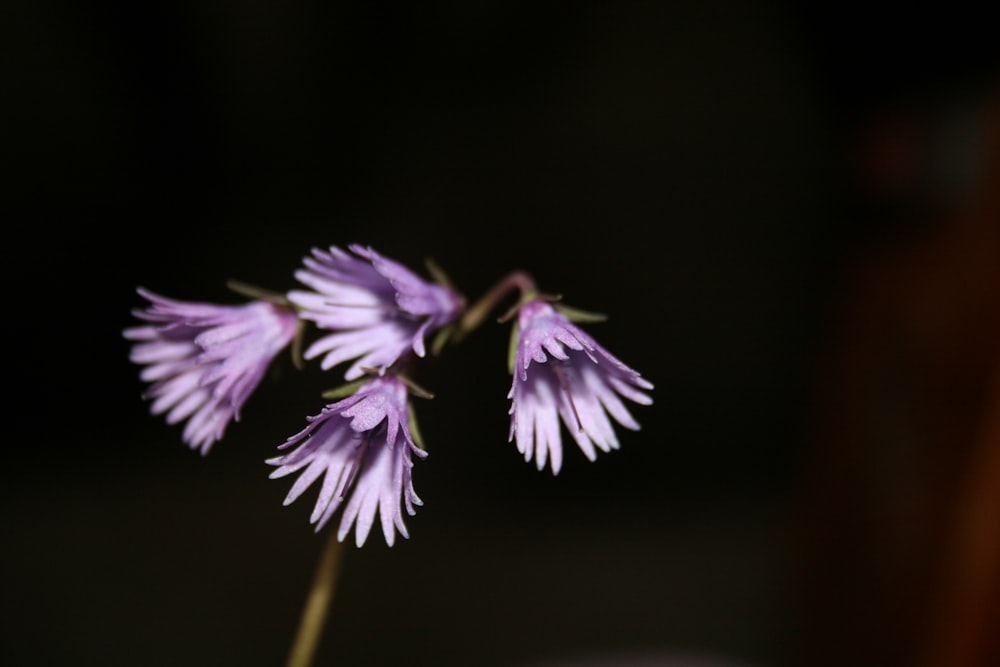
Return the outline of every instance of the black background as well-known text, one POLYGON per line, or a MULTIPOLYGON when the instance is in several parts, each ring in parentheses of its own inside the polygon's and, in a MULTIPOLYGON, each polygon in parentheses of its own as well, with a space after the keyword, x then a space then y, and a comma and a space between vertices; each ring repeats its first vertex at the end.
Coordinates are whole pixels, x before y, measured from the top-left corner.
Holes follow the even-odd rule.
POLYGON ((852 189, 845 158, 859 120, 882 100, 934 97, 991 73, 994 64, 981 19, 957 9, 878 10, 839 4, 835 14, 776 2, 315 2, 61 3, 14 0, 5 21, 5 204, 10 206, 5 246, 7 436, 2 505, 4 595, 0 658, 8 665, 281 665, 296 626, 322 540, 308 524, 310 498, 282 508, 289 481, 269 481, 263 460, 323 405, 318 393, 337 382, 313 366, 299 373, 284 360, 209 456, 202 458, 180 443, 180 430, 150 416, 121 330, 130 324, 139 284, 180 300, 238 301, 225 285, 231 277, 280 291, 295 286, 292 274, 311 247, 363 243, 415 268, 431 256, 472 299, 511 269, 523 269, 574 306, 610 314, 588 331, 656 385, 654 406, 635 408, 642 432, 621 432, 622 448, 591 463, 570 447, 558 478, 524 463, 507 439, 506 328, 491 323, 426 367, 419 379, 437 398, 417 406, 430 455, 415 468, 415 487, 426 503, 408 523, 412 538, 387 549, 376 531, 363 550, 349 549, 318 665, 523 665, 614 654, 703 656, 756 665, 803 665, 791 515, 806 413, 838 273, 859 245, 892 229, 875 223, 852 189))

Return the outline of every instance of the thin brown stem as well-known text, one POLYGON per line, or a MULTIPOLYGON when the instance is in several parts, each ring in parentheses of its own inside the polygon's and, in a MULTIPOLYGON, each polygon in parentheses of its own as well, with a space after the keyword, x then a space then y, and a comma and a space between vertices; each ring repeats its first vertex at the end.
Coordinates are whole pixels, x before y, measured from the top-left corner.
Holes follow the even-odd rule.
POLYGON ((313 661, 335 591, 342 555, 343 546, 337 538, 336 531, 331 530, 318 563, 312 586, 303 611, 295 640, 286 663, 286 667, 309 667, 313 661))
POLYGON ((477 301, 468 308, 459 323, 454 335, 454 340, 459 341, 482 324, 488 316, 512 290, 518 290, 522 298, 537 291, 534 279, 526 272, 518 270, 508 274, 496 283, 477 301))

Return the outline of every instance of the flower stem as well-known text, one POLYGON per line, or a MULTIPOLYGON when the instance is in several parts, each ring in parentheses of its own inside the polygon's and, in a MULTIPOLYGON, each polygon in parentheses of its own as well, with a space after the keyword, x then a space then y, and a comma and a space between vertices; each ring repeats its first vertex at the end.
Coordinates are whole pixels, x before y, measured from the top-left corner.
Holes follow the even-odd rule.
POLYGON ((286 663, 286 667, 309 667, 312 663, 322 634, 324 623, 334 595, 342 554, 342 544, 337 538, 336 531, 331 530, 326 544, 319 560, 314 578, 300 621, 296 637, 286 663))
POLYGON ((518 289, 522 298, 537 291, 534 279, 526 272, 518 270, 508 274, 496 283, 476 302, 466 310, 458 325, 454 338, 457 342, 477 328, 507 295, 514 289, 518 289))

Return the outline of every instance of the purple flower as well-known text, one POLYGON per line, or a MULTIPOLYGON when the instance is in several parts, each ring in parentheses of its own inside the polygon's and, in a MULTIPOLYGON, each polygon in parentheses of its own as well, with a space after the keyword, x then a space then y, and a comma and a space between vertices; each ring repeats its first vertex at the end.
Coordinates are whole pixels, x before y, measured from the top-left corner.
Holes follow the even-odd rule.
POLYGON ((345 380, 361 378, 365 367, 386 369, 411 349, 419 357, 425 356, 425 335, 455 320, 463 306, 462 299, 449 288, 427 282, 400 264, 380 255, 370 248, 351 244, 352 255, 333 245, 328 252, 314 248, 311 256, 304 259, 305 268, 297 270, 295 277, 314 291, 295 290, 288 293, 288 299, 301 309, 300 318, 314 322, 319 328, 338 332, 318 338, 305 352, 304 357, 310 359, 325 354, 320 367, 327 369, 347 360, 356 360, 345 373, 345 380))
POLYGON ((346 499, 347 503, 341 517, 337 538, 343 541, 354 523, 356 545, 363 546, 378 512, 386 544, 393 546, 396 531, 408 538, 401 511, 403 501, 409 515, 414 515, 416 506, 423 505, 413 490, 411 453, 423 458, 427 454, 415 445, 409 426, 408 389, 402 381, 390 374, 368 380, 354 395, 324 407, 320 414, 308 418, 309 425, 281 445, 278 449, 297 448, 287 454, 270 459, 266 463, 279 467, 270 474, 270 478, 278 478, 303 470, 285 498, 285 506, 293 502, 320 476, 324 477, 310 520, 319 532, 346 499))
POLYGON ((148 324, 128 328, 123 331, 125 338, 137 342, 131 347, 130 361, 145 366, 140 375, 142 381, 151 383, 144 397, 153 399, 150 412, 155 415, 166 413, 166 421, 172 425, 187 419, 182 440, 205 455, 214 443, 222 438, 230 421, 239 421, 241 408, 258 385, 275 356, 291 342, 296 333, 298 321, 294 310, 264 301, 255 301, 240 305, 222 305, 185 302, 169 299, 141 288, 137 292, 150 302, 147 308, 133 311, 133 315, 148 324))
POLYGON ((606 452, 620 447, 608 414, 624 427, 637 431, 640 427, 619 397, 647 406, 653 401, 643 390, 650 390, 654 386, 608 352, 549 303, 541 300, 532 300, 521 306, 518 312, 518 327, 512 386, 507 398, 512 399, 509 440, 516 438, 517 448, 529 462, 534 455, 538 469, 543 469, 548 457, 553 474, 558 474, 562 463, 561 419, 589 460, 596 460, 596 448, 606 452))

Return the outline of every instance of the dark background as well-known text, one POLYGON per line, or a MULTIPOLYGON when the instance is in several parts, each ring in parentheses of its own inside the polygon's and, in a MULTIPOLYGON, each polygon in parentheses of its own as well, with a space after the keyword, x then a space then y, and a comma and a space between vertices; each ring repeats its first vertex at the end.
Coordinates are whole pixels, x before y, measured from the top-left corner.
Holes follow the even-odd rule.
POLYGON ((283 509, 288 480, 270 481, 263 460, 323 405, 318 393, 338 382, 313 366, 300 373, 284 360, 205 459, 182 445, 179 429, 150 416, 123 337, 139 285, 185 300, 231 302, 230 277, 281 291, 295 286, 292 274, 311 247, 363 243, 417 269, 431 256, 472 299, 511 269, 525 269, 572 305, 611 315, 588 331, 656 385, 654 406, 635 408, 642 432, 621 432, 622 448, 591 463, 569 446, 558 478, 524 463, 507 439, 506 327, 490 324, 428 366, 418 379, 438 397, 417 407, 431 456, 415 466, 415 487, 426 503, 408 523, 412 537, 388 550, 377 531, 361 551, 350 547, 318 665, 537 665, 611 655, 696 656, 749 665, 809 665, 794 517, 809 409, 841 273, 858 249, 899 229, 857 186, 852 159, 864 122, 881 104, 933 104, 993 82, 995 45, 981 18, 955 6, 899 9, 838 3, 831 13, 778 2, 287 2, 13 2, 5 11, 4 200, 8 208, 5 272, 8 410, 3 508, 3 611, 0 660, 9 665, 278 665, 289 647, 322 541, 308 525, 311 496, 283 509))

